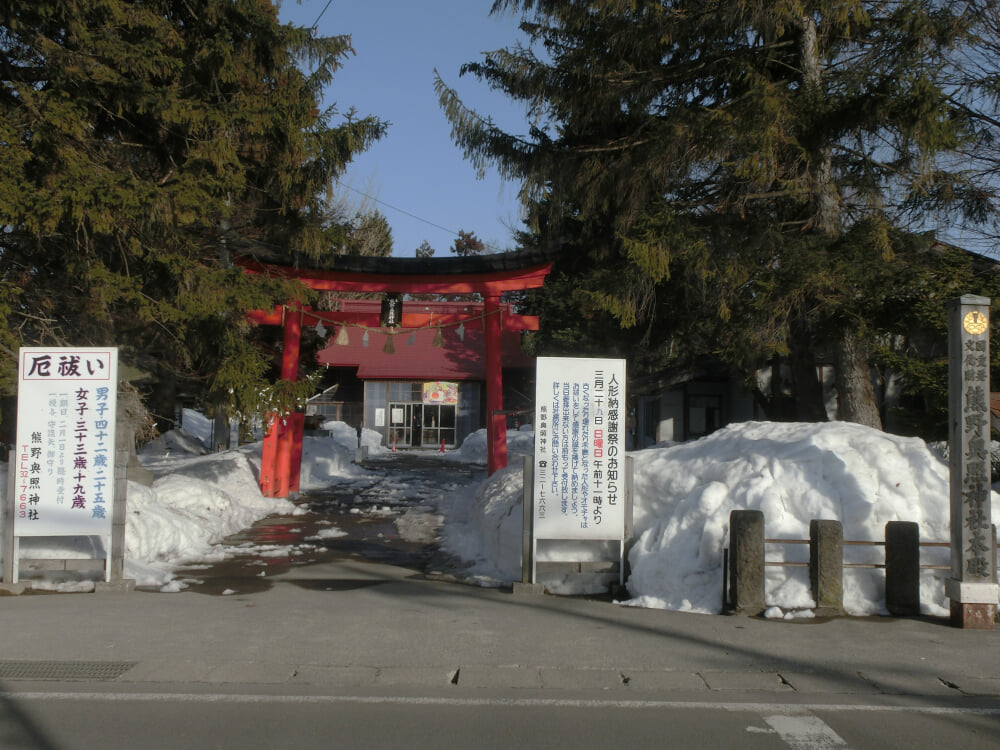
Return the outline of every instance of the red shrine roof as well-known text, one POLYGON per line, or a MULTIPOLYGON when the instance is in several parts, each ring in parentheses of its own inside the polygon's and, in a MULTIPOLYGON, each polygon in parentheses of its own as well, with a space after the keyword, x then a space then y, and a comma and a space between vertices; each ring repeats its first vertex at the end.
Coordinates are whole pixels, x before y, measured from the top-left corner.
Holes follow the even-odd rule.
MULTIPOLYGON (((402 326, 391 333, 389 329, 367 327, 359 324, 349 324, 344 327, 348 341, 347 345, 336 344, 342 325, 336 322, 322 323, 327 330, 327 344, 319 353, 317 359, 320 364, 338 367, 357 367, 357 377, 367 380, 486 380, 485 338, 483 328, 483 304, 478 302, 427 302, 407 300, 403 304, 402 326), (384 352, 390 334, 394 353, 384 352), (443 346, 434 346, 434 341, 440 329, 443 346), (367 347, 364 340, 367 331, 367 347)), ((530 368, 535 361, 521 351, 520 331, 504 328, 501 333, 501 359, 503 368, 530 368)), ((342 300, 339 306, 339 313, 363 313, 377 312, 381 305, 380 300, 342 300)), ((501 305, 502 314, 509 319, 520 319, 511 313, 509 305, 501 305)))

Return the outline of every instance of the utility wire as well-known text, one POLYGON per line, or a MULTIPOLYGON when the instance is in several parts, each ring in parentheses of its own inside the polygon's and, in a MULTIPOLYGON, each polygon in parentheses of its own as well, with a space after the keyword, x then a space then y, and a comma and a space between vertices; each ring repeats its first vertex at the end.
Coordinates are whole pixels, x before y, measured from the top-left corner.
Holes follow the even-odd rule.
MULTIPOLYGON (((455 238, 460 237, 459 232, 448 228, 386 202, 370 194, 349 185, 338 179, 336 181, 338 185, 360 195, 365 198, 421 222, 446 232, 455 238)), ((504 250, 493 244, 481 240, 484 246, 496 253, 504 252, 504 250)))
POLYGON ((429 225, 446 232, 453 236, 458 237, 458 232, 423 218, 410 212, 390 204, 363 191, 346 184, 338 179, 337 182, 340 186, 356 193, 367 199, 429 225))
POLYGON ((326 4, 321 12, 314 22, 311 28, 315 35, 317 31, 318 24, 321 19, 325 13, 332 3, 333 0, 328 0, 326 4))
MULTIPOLYGON (((373 196, 344 183, 338 179, 337 184, 389 209, 396 211, 416 220, 446 232, 453 237, 458 238, 460 234, 456 231, 433 222, 396 206, 392 205, 373 196)), ((311 29, 314 35, 318 32, 318 26, 319 22, 334 0, 327 0, 326 4, 313 23, 311 29)), ((503 249, 481 240, 484 246, 490 249, 494 252, 503 252, 503 249)))

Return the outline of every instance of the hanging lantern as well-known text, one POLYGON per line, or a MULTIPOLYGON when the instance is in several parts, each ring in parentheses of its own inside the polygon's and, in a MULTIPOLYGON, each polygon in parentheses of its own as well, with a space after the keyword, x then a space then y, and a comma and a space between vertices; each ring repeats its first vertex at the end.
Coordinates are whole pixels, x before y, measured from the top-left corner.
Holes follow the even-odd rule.
POLYGON ((402 303, 402 297, 398 294, 390 294, 384 296, 381 303, 380 325, 385 328, 396 328, 401 325, 402 303))
POLYGON ((335 339, 335 344, 341 346, 348 346, 350 342, 347 331, 347 326, 342 325, 339 330, 335 339))

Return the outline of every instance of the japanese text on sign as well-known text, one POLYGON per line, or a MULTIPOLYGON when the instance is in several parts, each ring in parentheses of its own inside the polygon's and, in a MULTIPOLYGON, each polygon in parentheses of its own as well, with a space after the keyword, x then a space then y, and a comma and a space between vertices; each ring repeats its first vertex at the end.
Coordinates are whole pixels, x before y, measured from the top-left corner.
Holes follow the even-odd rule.
POLYGON ((16 490, 14 516, 15 534, 19 536, 82 535, 105 535, 110 532, 114 479, 114 456, 117 389, 117 349, 57 349, 21 348, 19 363, 16 490))
POLYGON ((623 420, 625 365, 623 360, 560 358, 538 358, 537 363, 534 487, 535 537, 550 539, 621 539, 624 526, 624 491, 621 468, 624 462, 623 420))
POLYGON ((963 524, 966 530, 966 544, 963 554, 966 580, 990 580, 992 576, 991 556, 992 538, 989 502, 991 489, 989 469, 989 431, 988 416, 989 368, 986 337, 965 340, 962 355, 962 417, 967 438, 964 458, 966 463, 961 490, 964 515, 963 524))

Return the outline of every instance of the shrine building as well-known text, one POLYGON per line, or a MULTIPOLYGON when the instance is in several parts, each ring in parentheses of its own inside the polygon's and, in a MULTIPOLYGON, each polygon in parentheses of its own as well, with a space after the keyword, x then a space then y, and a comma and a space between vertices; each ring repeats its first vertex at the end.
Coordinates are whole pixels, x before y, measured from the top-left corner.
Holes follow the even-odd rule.
MULTIPOLYGON (((327 369, 322 382, 332 385, 310 400, 306 408, 307 423, 331 418, 381 433, 383 445, 397 449, 452 449, 460 446, 466 437, 487 425, 485 384, 487 379, 483 326, 484 303, 475 301, 427 301, 402 298, 400 327, 371 329, 361 325, 342 324, 330 330, 320 329, 326 336, 326 345, 318 352, 317 363, 327 369)), ((509 427, 517 426, 521 410, 530 411, 531 397, 523 395, 533 374, 534 360, 521 352, 521 332, 505 328, 500 335, 500 357, 503 380, 503 403, 509 427)), ((369 319, 381 315, 382 300, 335 300, 339 312, 369 319)), ((515 314, 507 304, 499 305, 502 318, 518 321, 530 331, 537 323, 515 314)))

